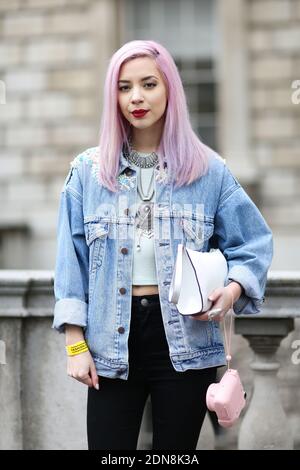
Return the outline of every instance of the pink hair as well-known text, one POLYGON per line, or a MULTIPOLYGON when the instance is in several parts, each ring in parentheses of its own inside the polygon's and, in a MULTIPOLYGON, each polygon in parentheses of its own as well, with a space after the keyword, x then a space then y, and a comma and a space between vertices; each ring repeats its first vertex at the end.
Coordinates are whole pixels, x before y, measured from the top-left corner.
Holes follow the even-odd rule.
POLYGON ((99 151, 99 181, 114 193, 118 188, 116 180, 118 172, 120 155, 123 143, 128 143, 128 138, 130 131, 130 124, 123 116, 118 105, 118 82, 121 65, 137 57, 147 56, 155 60, 156 65, 165 80, 167 91, 167 103, 164 127, 161 141, 157 150, 160 166, 163 167, 163 160, 167 161, 168 173, 178 187, 192 182, 207 172, 208 164, 207 146, 203 144, 193 130, 190 121, 186 98, 179 72, 171 55, 163 46, 153 40, 134 40, 125 44, 113 54, 109 63, 104 86, 103 107, 100 130, 99 151))

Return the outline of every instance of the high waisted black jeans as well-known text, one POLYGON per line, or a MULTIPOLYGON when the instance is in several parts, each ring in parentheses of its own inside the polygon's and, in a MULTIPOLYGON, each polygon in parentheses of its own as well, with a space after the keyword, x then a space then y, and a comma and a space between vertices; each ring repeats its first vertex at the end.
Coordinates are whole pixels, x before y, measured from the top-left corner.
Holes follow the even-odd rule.
POLYGON ((99 391, 89 387, 88 394, 87 419, 88 445, 90 450, 129 450, 136 449, 145 404, 149 395, 151 399, 153 437, 152 450, 195 450, 206 411, 206 392, 209 384, 215 381, 216 375, 216 367, 197 370, 190 369, 184 372, 176 372, 170 360, 168 346, 165 334, 158 295, 147 295, 140 297, 132 296, 132 307, 131 322, 128 345, 129 349, 129 375, 128 380, 99 377, 99 391))

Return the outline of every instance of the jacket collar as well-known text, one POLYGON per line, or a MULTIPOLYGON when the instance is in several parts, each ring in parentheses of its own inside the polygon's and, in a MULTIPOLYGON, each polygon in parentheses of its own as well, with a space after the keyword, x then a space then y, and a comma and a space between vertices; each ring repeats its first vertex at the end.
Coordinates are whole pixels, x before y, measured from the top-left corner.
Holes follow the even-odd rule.
POLYGON ((118 176, 126 170, 127 168, 135 170, 133 169, 135 169, 133 165, 126 159, 123 153, 123 151, 121 151, 120 156, 120 160, 118 176))

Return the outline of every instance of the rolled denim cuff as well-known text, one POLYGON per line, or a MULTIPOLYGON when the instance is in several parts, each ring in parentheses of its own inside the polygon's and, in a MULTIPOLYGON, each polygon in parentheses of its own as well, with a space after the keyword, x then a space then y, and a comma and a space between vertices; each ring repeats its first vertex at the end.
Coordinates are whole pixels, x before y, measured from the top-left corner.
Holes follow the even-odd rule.
POLYGON ((263 303, 265 299, 261 294, 261 289, 258 280, 254 274, 250 270, 244 266, 238 265, 232 267, 229 271, 225 284, 227 286, 231 281, 235 281, 239 283, 244 289, 244 291, 236 302, 234 303, 233 308, 235 314, 255 314, 260 312, 260 308, 263 303))
POLYGON ((85 328, 87 324, 87 303, 77 299, 71 298, 64 298, 56 302, 54 310, 54 320, 52 326, 52 328, 56 329, 59 333, 65 333, 65 324, 70 324, 80 326, 85 328))

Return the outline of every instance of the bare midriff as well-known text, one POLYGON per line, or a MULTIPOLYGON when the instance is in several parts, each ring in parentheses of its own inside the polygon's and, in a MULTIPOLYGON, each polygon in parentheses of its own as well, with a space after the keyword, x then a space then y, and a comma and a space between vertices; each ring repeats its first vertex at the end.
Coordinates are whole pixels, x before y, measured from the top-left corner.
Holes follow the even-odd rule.
POLYGON ((159 293, 157 285, 136 285, 132 286, 132 296, 133 296, 154 295, 159 293))

